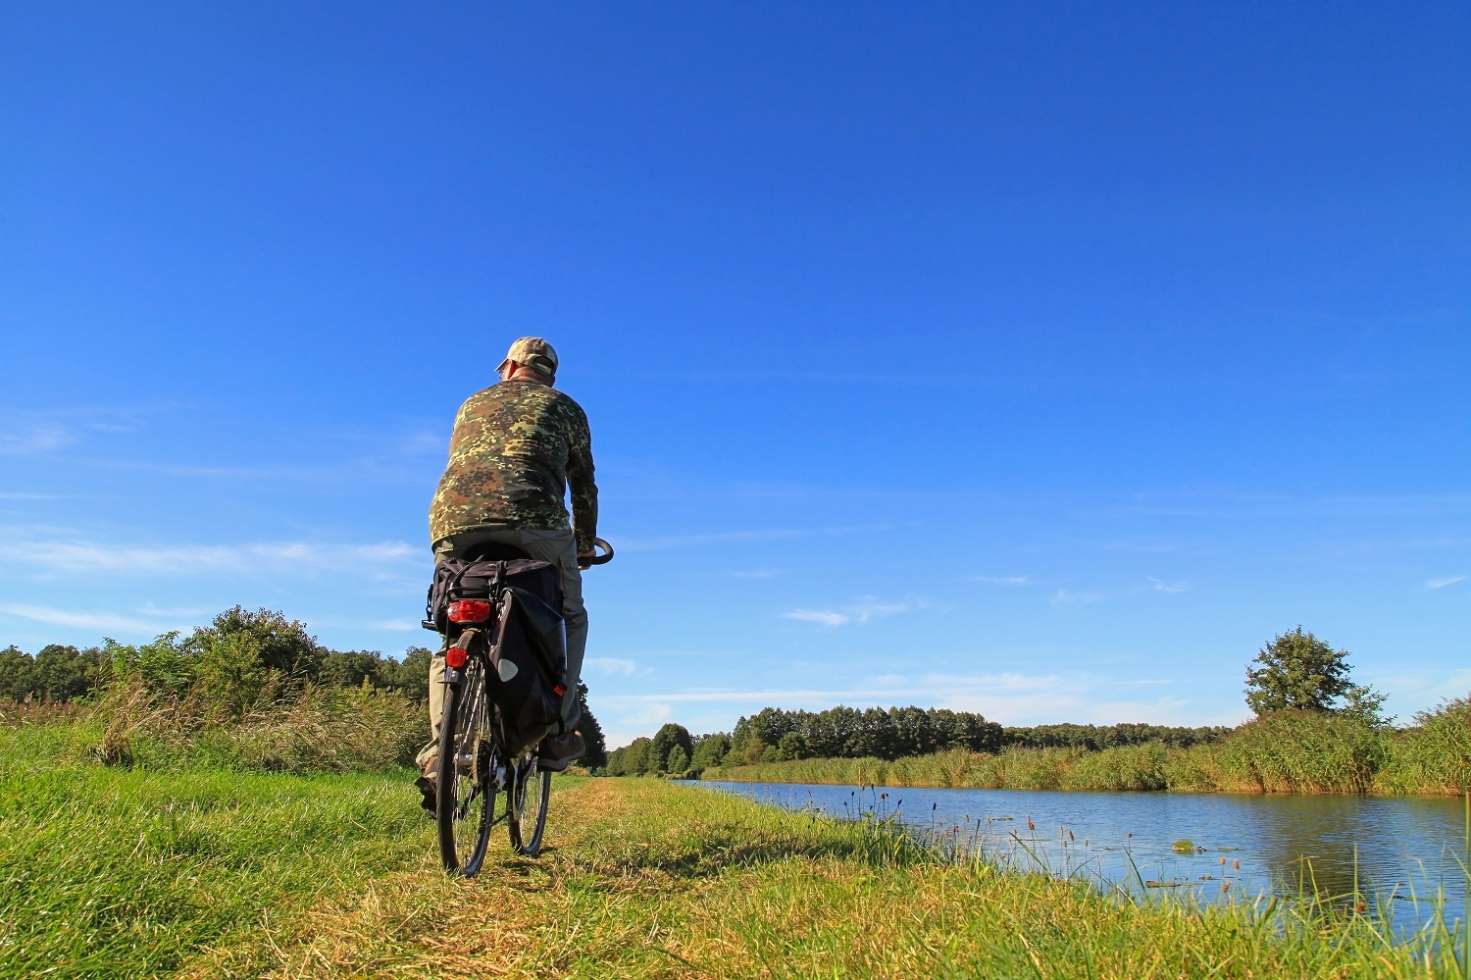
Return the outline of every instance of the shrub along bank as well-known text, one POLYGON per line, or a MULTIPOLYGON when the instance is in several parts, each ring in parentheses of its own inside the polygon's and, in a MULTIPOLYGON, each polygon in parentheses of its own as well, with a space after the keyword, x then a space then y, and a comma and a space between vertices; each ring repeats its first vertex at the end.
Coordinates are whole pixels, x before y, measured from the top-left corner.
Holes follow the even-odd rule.
MULTIPOLYGON (((400 662, 372 652, 327 650, 301 624, 271 610, 248 611, 236 605, 185 637, 173 632, 136 647, 110 641, 84 651, 52 644, 33 657, 12 647, 0 651, 0 725, 62 721, 69 756, 117 765, 177 768, 194 765, 297 773, 375 770, 410 764, 428 735, 425 706, 431 651, 416 646, 400 662)), ((601 765, 604 752, 602 731, 586 705, 586 687, 580 686, 584 712, 580 727, 589 745, 589 765, 601 765)))
POLYGON ((808 759, 705 769, 701 778, 743 781, 1046 790, 1290 793, 1364 793, 1384 795, 1455 795, 1471 789, 1471 697, 1419 714, 1413 727, 1397 731, 1352 716, 1308 711, 1277 711, 1243 725, 1218 742, 1179 747, 1153 743, 1092 751, 1074 748, 1009 748, 993 753, 953 750, 891 761, 873 757, 808 759))

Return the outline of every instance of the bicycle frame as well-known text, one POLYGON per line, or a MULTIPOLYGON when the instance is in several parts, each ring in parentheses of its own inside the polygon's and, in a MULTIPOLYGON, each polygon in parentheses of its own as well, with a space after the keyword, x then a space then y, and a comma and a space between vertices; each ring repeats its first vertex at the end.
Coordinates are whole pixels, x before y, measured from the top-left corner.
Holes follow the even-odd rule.
MULTIPOLYGON (((442 860, 448 872, 469 877, 477 873, 485 857, 490 829, 500 822, 507 823, 512 846, 520 854, 534 857, 540 852, 551 785, 551 773, 540 769, 540 738, 512 754, 502 709, 490 692, 490 685, 499 682, 498 672, 492 670, 492 637, 501 635, 500 619, 509 609, 500 566, 491 580, 489 594, 451 600, 442 620, 432 608, 424 624, 432 629, 443 621, 444 665, 439 683, 444 685, 443 709, 439 718, 436 816, 442 860), (496 818, 496 799, 506 793, 506 811, 496 818), (528 817, 527 806, 535 799, 534 816, 528 817), (479 814, 472 831, 468 817, 479 814)), ((612 547, 597 539, 605 553, 586 561, 587 566, 603 564, 612 558, 612 547)))

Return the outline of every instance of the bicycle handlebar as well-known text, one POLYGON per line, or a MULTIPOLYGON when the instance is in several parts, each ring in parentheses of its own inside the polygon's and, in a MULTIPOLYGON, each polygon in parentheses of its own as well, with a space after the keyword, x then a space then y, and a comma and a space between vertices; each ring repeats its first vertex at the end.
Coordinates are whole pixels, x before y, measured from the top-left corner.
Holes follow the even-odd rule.
POLYGON ((595 539, 594 552, 599 546, 606 552, 600 556, 596 554, 590 558, 580 558, 579 563, 584 569, 594 566, 606 564, 614 558, 615 552, 610 543, 600 537, 595 539))

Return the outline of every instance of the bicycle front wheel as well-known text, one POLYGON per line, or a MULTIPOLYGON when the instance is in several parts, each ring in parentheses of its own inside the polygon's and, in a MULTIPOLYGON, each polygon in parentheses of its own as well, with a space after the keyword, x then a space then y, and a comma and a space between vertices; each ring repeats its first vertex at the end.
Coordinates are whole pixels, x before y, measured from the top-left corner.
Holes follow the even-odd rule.
POLYGON ((446 686, 438 750, 437 815, 438 833, 443 864, 448 872, 468 877, 478 873, 486 853, 497 791, 494 769, 496 761, 489 730, 483 662, 477 657, 469 658, 458 684, 446 686))
POLYGON ((516 766, 510 791, 507 821, 511 845, 518 853, 531 857, 537 856, 541 850, 546 821, 552 774, 539 769, 535 756, 529 760, 516 766))

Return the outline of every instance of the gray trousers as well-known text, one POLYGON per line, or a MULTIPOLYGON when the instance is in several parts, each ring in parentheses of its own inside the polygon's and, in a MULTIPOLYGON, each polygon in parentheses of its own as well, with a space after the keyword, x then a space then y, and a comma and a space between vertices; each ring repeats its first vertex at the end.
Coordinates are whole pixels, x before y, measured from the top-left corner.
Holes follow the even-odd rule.
MULTIPOLYGON (((488 543, 503 544, 521 549, 534 559, 547 561, 560 568, 563 597, 563 614, 566 632, 568 687, 562 706, 563 722, 570 731, 579 719, 577 688, 584 659, 588 628, 588 621, 582 597, 581 578, 574 535, 571 530, 538 530, 506 528, 470 531, 444 538, 434 546, 436 560, 461 556, 478 546, 488 543)), ((421 754, 421 764, 437 751, 438 725, 442 715, 444 658, 437 656, 431 660, 429 682, 430 745, 421 754)))

